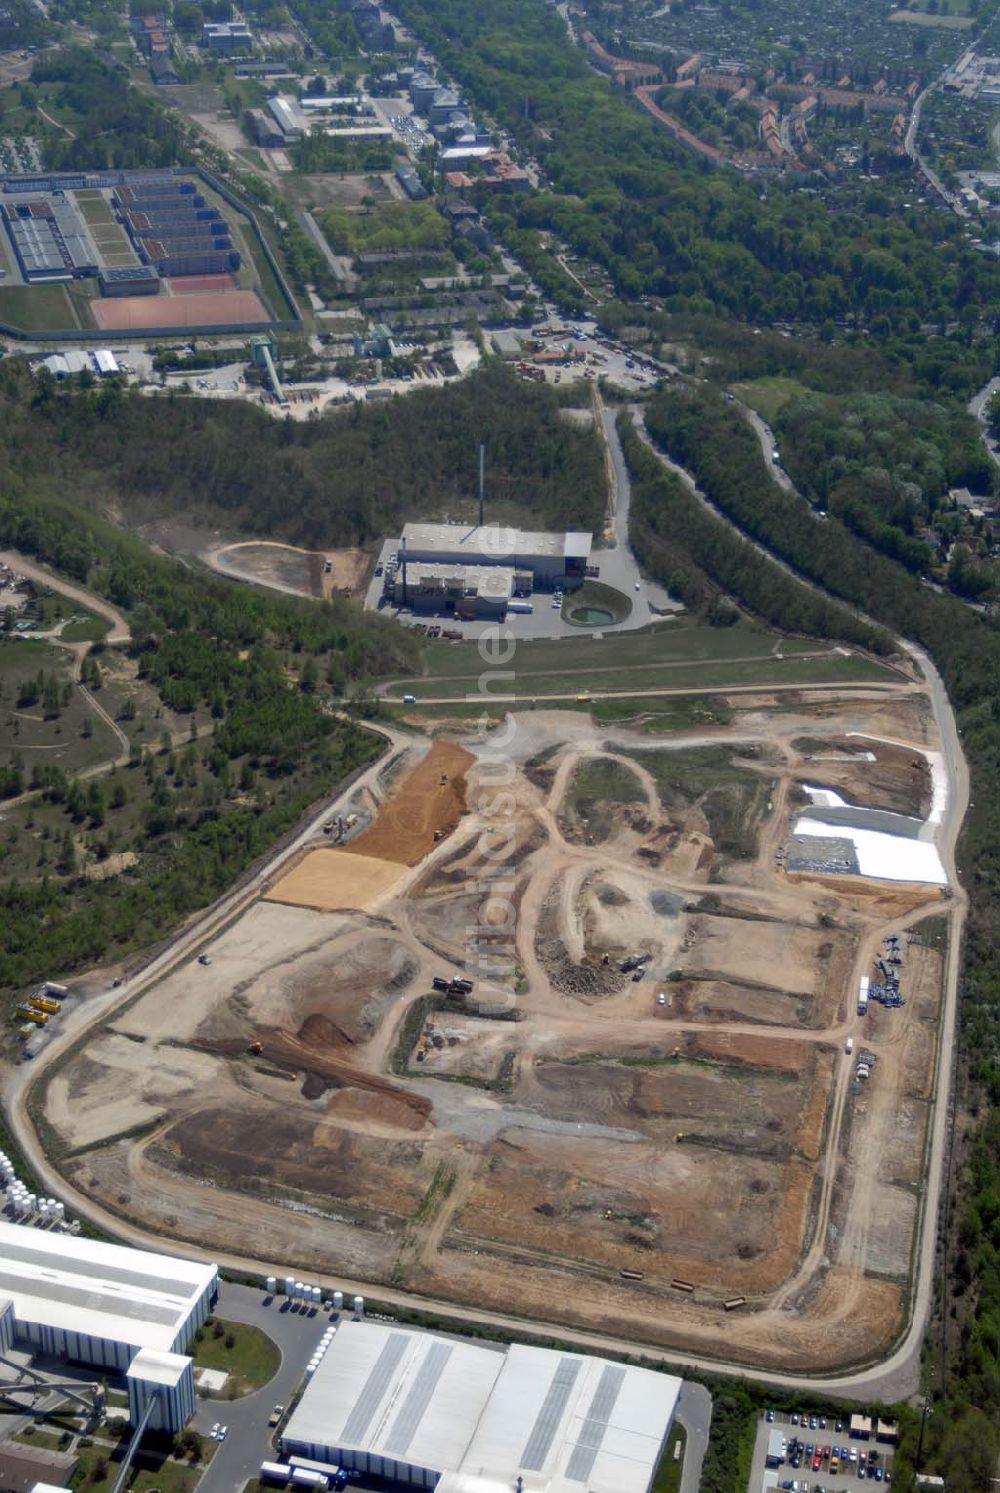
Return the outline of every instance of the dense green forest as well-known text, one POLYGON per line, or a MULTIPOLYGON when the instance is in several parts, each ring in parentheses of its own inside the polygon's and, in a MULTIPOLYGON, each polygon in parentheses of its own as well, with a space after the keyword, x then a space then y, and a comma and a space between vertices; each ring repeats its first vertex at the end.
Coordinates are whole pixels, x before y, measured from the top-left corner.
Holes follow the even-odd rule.
POLYGON ((492 208, 491 221, 517 230, 551 230, 582 255, 607 267, 619 296, 656 295, 669 311, 717 312, 743 320, 861 318, 878 337, 917 329, 921 322, 992 322, 1000 288, 1000 264, 975 253, 965 241, 958 220, 950 215, 894 212, 876 183, 851 209, 832 213, 823 199, 768 182, 767 188, 730 172, 712 172, 685 155, 633 100, 594 72, 570 41, 561 15, 543 0, 400 0, 398 10, 480 107, 488 110, 542 161, 554 189, 500 200, 492 208))
POLYGON ((51 131, 45 146, 45 164, 51 170, 162 167, 191 160, 191 152, 182 123, 137 89, 130 87, 117 68, 94 50, 73 46, 37 56, 32 68, 32 83, 54 85, 53 100, 58 110, 84 126, 65 135, 62 131, 51 131))
POLYGON ((675 459, 689 468, 712 501, 740 528, 832 594, 868 611, 880 622, 928 648, 941 671, 956 713, 973 780, 973 798, 961 845, 962 877, 971 897, 960 1013, 960 1040, 966 1077, 963 1101, 974 1114, 982 1106, 985 1119, 958 1167, 954 1235, 949 1237, 929 1379, 935 1413, 928 1419, 922 1468, 944 1474, 949 1490, 986 1488, 1000 1452, 1000 1119, 1000 981, 996 959, 1000 914, 1000 631, 958 599, 933 591, 833 519, 821 524, 805 501, 781 489, 768 475, 755 434, 718 391, 704 386, 660 392, 647 409, 647 427, 675 459))
POLYGON ((405 517, 472 516, 480 439, 485 442, 488 493, 492 515, 542 527, 599 529, 603 518, 605 489, 601 451, 595 434, 570 424, 560 414, 558 391, 526 385, 498 365, 444 389, 417 391, 386 404, 353 406, 309 422, 279 421, 242 402, 206 402, 179 396, 157 401, 153 420, 149 400, 113 385, 71 395, 49 380, 34 384, 19 362, 0 363, 0 491, 63 493, 71 487, 83 500, 104 505, 112 493, 130 516, 145 518, 182 515, 315 547, 365 543, 393 532, 405 517))
POLYGON ((730 596, 778 629, 827 638, 841 638, 877 652, 888 653, 894 644, 888 634, 859 620, 852 610, 826 599, 794 579, 706 509, 675 474, 666 469, 634 431, 630 414, 619 415, 618 426, 632 478, 631 542, 644 567, 694 610, 708 609, 709 617, 725 616, 725 595, 730 596))
POLYGON ((11 990, 56 969, 67 972, 150 943, 222 891, 320 796, 379 752, 377 737, 323 707, 324 696, 348 694, 362 676, 413 667, 415 650, 411 635, 345 601, 317 604, 269 595, 220 581, 149 553, 138 541, 62 500, 0 497, 0 542, 37 557, 90 586, 128 612, 133 635, 129 652, 166 706, 191 718, 192 738, 179 755, 136 750, 131 765, 88 789, 56 772, 32 781, 62 813, 63 845, 56 863, 32 880, 20 877, 0 883, 0 914, 5 929, 0 951, 0 990, 11 990), (73 836, 82 822, 101 833, 101 854, 129 849, 139 855, 136 866, 104 881, 77 877, 73 836), (123 841, 118 828, 144 777, 144 816, 133 841, 123 841), (196 741, 194 711, 207 709, 216 726, 210 738, 196 741))

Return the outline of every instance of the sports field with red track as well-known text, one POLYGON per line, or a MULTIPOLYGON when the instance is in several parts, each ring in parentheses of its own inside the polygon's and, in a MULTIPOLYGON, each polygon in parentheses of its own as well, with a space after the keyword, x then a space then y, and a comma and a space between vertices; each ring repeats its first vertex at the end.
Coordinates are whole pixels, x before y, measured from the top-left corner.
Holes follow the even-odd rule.
POLYGON ((185 328, 203 326, 222 326, 234 324, 265 324, 270 320, 257 294, 245 289, 167 296, 141 296, 96 301, 92 303, 93 316, 98 327, 106 331, 141 331, 155 327, 185 328))

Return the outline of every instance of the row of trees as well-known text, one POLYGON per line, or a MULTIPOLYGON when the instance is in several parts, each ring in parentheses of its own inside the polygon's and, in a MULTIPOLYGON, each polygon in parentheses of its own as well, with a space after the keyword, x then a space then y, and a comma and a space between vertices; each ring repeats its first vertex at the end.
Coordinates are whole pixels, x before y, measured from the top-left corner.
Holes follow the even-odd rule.
POLYGON ((850 609, 827 600, 786 573, 711 513, 678 477, 667 469, 635 432, 629 415, 621 414, 617 423, 633 482, 630 537, 643 565, 691 608, 706 609, 721 590, 776 628, 826 638, 837 637, 883 654, 891 650, 891 639, 881 630, 861 622, 850 609))

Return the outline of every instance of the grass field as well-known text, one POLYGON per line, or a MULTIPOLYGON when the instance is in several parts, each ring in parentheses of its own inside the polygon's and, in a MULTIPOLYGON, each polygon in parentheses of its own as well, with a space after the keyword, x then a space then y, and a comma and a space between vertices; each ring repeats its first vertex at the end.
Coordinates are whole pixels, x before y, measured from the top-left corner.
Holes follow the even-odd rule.
POLYGON ((767 423, 771 424, 790 401, 807 395, 812 392, 795 379, 776 376, 763 378, 732 385, 732 391, 741 401, 757 411, 767 423))
POLYGON ((233 1398, 259 1390, 272 1379, 280 1366, 281 1356, 276 1344, 260 1328, 217 1320, 212 1325, 206 1324, 196 1336, 194 1354, 196 1367, 220 1370, 229 1374, 230 1378, 221 1398, 233 1398), (223 1332, 216 1337, 216 1331, 220 1326, 223 1332))
POLYGON ((679 1425, 675 1425, 671 1430, 652 1485, 652 1493, 679 1493, 686 1445, 686 1431, 679 1425))
MULTIPOLYGON (((143 1448, 137 1455, 126 1484, 134 1493, 151 1493, 156 1488, 162 1493, 192 1493, 203 1473, 203 1468, 180 1463, 168 1455, 143 1448)), ((124 1445, 113 1447, 102 1442, 79 1450, 80 1461, 70 1485, 78 1493, 107 1493, 119 1475, 124 1445)), ((214 1448, 214 1444, 202 1438, 203 1445, 214 1448)))
MULTIPOLYGON (((725 660, 769 654, 778 644, 785 656, 822 649, 824 645, 813 640, 783 637, 767 629, 748 625, 718 628, 678 620, 641 630, 599 638, 571 638, 518 642, 512 665, 517 673, 574 672, 583 668, 631 668, 663 662, 725 660)), ((427 678, 459 677, 478 678, 483 666, 477 644, 431 642, 423 650, 427 678)))
POLYGON ((75 200, 88 226, 94 227, 107 225, 117 227, 110 204, 98 190, 78 192, 74 194, 75 200))
POLYGON ((625 804, 644 801, 644 794, 641 785, 633 773, 620 762, 602 757, 583 761, 573 774, 567 797, 568 806, 578 811, 586 809, 598 800, 610 803, 625 804))
POLYGON ((737 686, 800 685, 887 680, 894 677, 880 665, 858 655, 828 654, 817 658, 739 658, 709 662, 663 664, 654 666, 576 667, 555 673, 518 668, 511 680, 498 680, 490 685, 490 694, 480 695, 477 687, 480 676, 432 677, 421 681, 418 689, 411 680, 407 685, 419 704, 421 691, 431 700, 457 700, 473 705, 481 697, 484 709, 495 698, 512 695, 520 702, 578 691, 582 695, 634 688, 638 690, 709 688, 723 689, 737 686))
POLYGON ((104 722, 95 716, 80 691, 71 685, 70 661, 67 652, 43 643, 2 641, 0 645, 0 765, 8 767, 19 758, 27 778, 35 766, 57 766, 70 775, 115 756, 118 749, 116 738, 104 722), (41 699, 23 705, 18 698, 26 681, 34 679, 40 671, 56 678, 60 692, 58 710, 47 712, 41 699), (63 689, 69 697, 63 705, 63 689))
POLYGON ((78 328, 80 323, 63 284, 44 284, 32 286, 0 286, 0 321, 28 332, 42 332, 78 328))
POLYGON ((96 641, 104 638, 110 629, 111 623, 106 619, 90 614, 79 616, 64 627, 60 635, 64 642, 96 641))

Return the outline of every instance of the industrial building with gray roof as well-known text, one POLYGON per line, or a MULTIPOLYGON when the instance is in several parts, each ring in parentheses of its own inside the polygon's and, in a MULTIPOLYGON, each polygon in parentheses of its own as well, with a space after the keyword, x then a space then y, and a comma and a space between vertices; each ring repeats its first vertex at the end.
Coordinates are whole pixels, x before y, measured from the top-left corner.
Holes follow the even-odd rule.
POLYGON ((0 205, 5 227, 23 276, 27 281, 65 279, 94 275, 99 265, 98 254, 82 219, 72 202, 60 193, 16 196, 0 205))
POLYGON ((494 524, 474 525, 430 523, 406 523, 400 547, 407 560, 462 565, 501 565, 532 573, 536 583, 552 584, 584 580, 593 538, 589 533, 569 531, 565 532, 523 531, 494 524))

